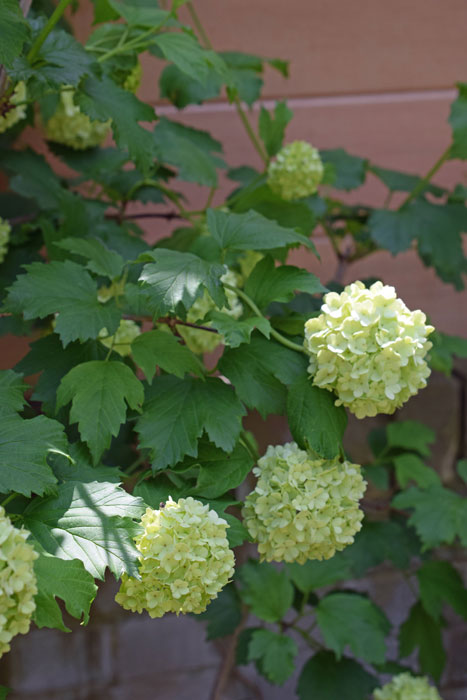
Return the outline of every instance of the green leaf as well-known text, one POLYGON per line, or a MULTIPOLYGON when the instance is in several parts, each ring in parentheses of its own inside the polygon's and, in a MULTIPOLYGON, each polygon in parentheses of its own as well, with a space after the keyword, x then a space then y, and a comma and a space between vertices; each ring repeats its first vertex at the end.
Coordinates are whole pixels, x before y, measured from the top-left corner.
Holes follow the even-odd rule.
POLYGON ((111 335, 119 327, 120 313, 112 300, 102 305, 97 298, 97 284, 84 268, 70 261, 60 262, 55 261, 47 264, 35 263, 25 266, 27 273, 19 276, 9 291, 6 303, 7 307, 16 313, 23 312, 24 319, 42 318, 57 313, 56 330, 65 346, 73 340, 85 341, 90 338, 96 338, 102 328, 106 328, 111 335))
POLYGON ((160 96, 169 99, 178 109, 182 109, 189 104, 200 104, 206 100, 214 98, 218 96, 220 92, 222 84, 222 78, 214 71, 210 71, 208 75, 202 83, 183 72, 176 65, 168 65, 163 71, 159 80, 160 96))
POLYGON ((287 636, 282 634, 278 634, 266 629, 261 629, 253 632, 248 648, 248 660, 257 662, 258 669, 270 682, 281 686, 292 674, 295 668, 295 658, 298 653, 298 647, 294 640, 287 636))
POLYGON ((202 377, 202 371, 196 358, 186 346, 181 344, 175 336, 162 330, 152 330, 139 335, 132 343, 132 355, 136 363, 143 371, 147 380, 151 385, 157 366, 166 372, 181 378, 190 372, 202 377))
POLYGON ((65 560, 78 559, 82 561, 87 571, 94 577, 103 579, 107 566, 118 580, 124 571, 131 576, 138 576, 137 557, 138 553, 132 539, 139 533, 139 526, 134 523, 132 519, 139 519, 145 510, 145 505, 140 499, 130 495, 113 483, 90 483, 68 482, 58 486, 58 495, 43 499, 36 499, 28 505, 24 513, 25 525, 44 550, 55 556, 65 560))
POLYGON ((298 244, 313 249, 313 243, 302 234, 293 229, 282 227, 256 212, 252 211, 242 214, 225 213, 218 210, 207 209, 207 223, 209 231, 222 248, 226 249, 243 250, 268 250, 298 244))
POLYGON ((9 183, 12 190, 18 194, 30 199, 35 200, 42 210, 53 209, 59 209, 71 194, 64 189, 59 179, 42 156, 30 150, 20 151, 11 151, 2 157, 2 166, 13 174, 9 183))
POLYGON ((431 451, 428 445, 436 440, 436 433, 430 428, 424 424, 417 421, 403 421, 401 422, 394 422, 389 424, 386 429, 388 447, 415 451, 425 457, 430 457, 431 451))
POLYGON ((279 414, 284 413, 287 394, 285 384, 291 383, 305 371, 306 362, 305 357, 296 352, 276 343, 265 339, 257 335, 253 335, 250 344, 244 344, 237 348, 225 350, 219 362, 219 369, 232 383, 240 399, 250 408, 256 408, 263 417, 273 413, 279 414))
POLYGON ((449 121, 452 129, 453 143, 450 154, 451 158, 467 159, 467 83, 457 83, 457 87, 459 92, 457 99, 452 103, 449 121))
POLYGON ((429 363, 432 369, 442 372, 450 377, 453 367, 453 357, 467 358, 467 339, 457 336, 449 335, 436 331, 429 336, 433 346, 429 354, 429 363))
POLYGON ((153 40, 154 44, 162 53, 165 59, 172 62, 183 72, 189 76, 194 80, 204 84, 209 78, 213 71, 222 76, 227 77, 227 69, 223 60, 220 56, 213 51, 203 49, 194 37, 188 34, 171 32, 158 34, 153 40))
POLYGON ((222 144, 214 139, 206 132, 171 121, 163 117, 158 122, 154 132, 157 156, 161 161, 169 163, 179 169, 178 175, 179 179, 210 187, 216 187, 218 183, 216 169, 225 167, 224 161, 214 153, 222 153, 222 144))
POLYGON ((310 294, 322 293, 328 291, 314 274, 303 269, 288 265, 275 266, 272 257, 266 256, 254 268, 245 285, 245 291, 255 302, 259 308, 265 308, 270 302, 288 302, 293 299, 296 291, 306 292, 310 294))
POLYGON ((232 634, 240 623, 242 618, 241 606, 238 594, 234 585, 227 585, 219 594, 208 606, 207 610, 203 613, 197 615, 197 620, 206 621, 206 638, 208 641, 232 634))
POLYGON ((243 586, 240 592, 242 600, 250 607, 253 614, 267 622, 275 622, 281 620, 293 603, 293 588, 284 571, 279 571, 270 564, 266 563, 260 563, 250 560, 238 570, 238 575, 243 586))
POLYGON ((394 566, 403 569, 407 568, 412 557, 418 555, 420 546, 418 540, 411 529, 394 520, 390 521, 372 522, 365 519, 361 530, 355 537, 355 542, 338 555, 349 565, 352 572, 350 578, 360 578, 370 569, 389 560, 394 566))
POLYGON ((242 545, 245 541, 252 542, 251 537, 242 522, 236 517, 228 513, 223 512, 220 516, 227 521, 229 527, 227 530, 227 538, 231 549, 242 545))
POLYGON ((268 155, 272 157, 281 149, 284 139, 285 129, 287 125, 293 117, 293 112, 287 106, 286 101, 276 102, 273 116, 263 107, 261 106, 258 124, 260 136, 265 146, 268 155))
POLYGON ((21 11, 18 0, 3 0, 0 9, 0 64, 9 65, 21 53, 24 43, 29 35, 30 31, 21 11))
POLYGON ((196 457, 198 453, 198 442, 204 431, 215 445, 227 452, 231 451, 237 441, 241 428, 241 418, 246 413, 232 389, 219 379, 211 377, 204 381, 187 378, 183 380, 173 376, 162 376, 156 378, 152 386, 151 397, 144 407, 143 415, 137 420, 136 429, 140 437, 140 447, 153 450, 153 469, 158 470, 177 463, 186 455, 196 457))
POLYGON ((449 561, 425 561, 417 571, 420 599, 425 611, 438 622, 445 602, 449 604, 460 616, 467 620, 467 590, 459 573, 449 561))
POLYGON ((430 674, 439 682, 446 660, 446 656, 443 645, 441 624, 435 621, 432 616, 425 612, 421 603, 417 602, 411 609, 409 616, 401 626, 399 633, 399 653, 402 658, 409 656, 418 647, 418 661, 421 672, 430 674))
POLYGON ((235 348, 244 343, 249 343, 253 331, 257 330, 263 334, 266 338, 270 338, 271 325, 269 321, 263 317, 254 316, 241 320, 236 319, 229 315, 218 311, 211 311, 206 318, 211 322, 211 326, 217 330, 223 337, 226 345, 232 348, 235 348))
POLYGON ((415 212, 411 207, 400 211, 384 210, 374 210, 369 217, 368 223, 371 239, 379 246, 389 251, 394 255, 409 249, 417 233, 415 212))
POLYGON ((300 700, 309 700, 314 697, 318 700, 361 700, 367 697, 379 683, 375 676, 371 675, 358 663, 352 659, 344 657, 338 661, 333 653, 326 651, 319 651, 304 666, 298 681, 297 692, 300 700))
POLYGON ((316 618, 327 646, 334 651, 339 659, 347 645, 358 658, 362 658, 370 663, 382 663, 385 658, 386 649, 385 638, 389 632, 391 626, 383 611, 367 598, 361 595, 352 593, 332 593, 321 599, 316 608, 316 618))
POLYGON ((67 457, 57 453, 52 453, 49 458, 49 462, 55 476, 60 482, 71 481, 77 481, 85 483, 94 482, 98 481, 103 482, 119 483, 124 475, 117 467, 102 466, 100 463, 95 467, 90 459, 87 448, 81 443, 74 443, 69 446, 67 457))
POLYGON ((286 569, 290 578, 300 591, 306 594, 318 589, 352 577, 352 570, 350 564, 342 553, 338 553, 330 559, 321 561, 313 560, 306 561, 303 565, 294 563, 286 565, 286 569))
POLYGON ((95 274, 105 276, 112 280, 120 276, 124 265, 124 261, 121 255, 112 250, 110 250, 99 240, 95 238, 66 238, 55 243, 55 245, 68 251, 78 256, 88 260, 86 267, 95 274))
POLYGON ((135 26, 154 29, 161 26, 170 18, 171 14, 167 11, 154 7, 143 5, 136 5, 132 2, 127 3, 116 0, 108 0, 109 4, 118 15, 124 19, 129 26, 135 26))
MULTIPOLYGON (((421 180, 420 176, 372 165, 369 165, 368 170, 381 180, 391 192, 399 191, 412 192, 421 180)), ((436 196, 441 196, 445 191, 444 189, 430 183, 426 186, 426 190, 436 196)))
POLYGON ((408 453, 394 457, 393 461, 395 468, 397 481, 402 488, 405 488, 410 482, 414 482, 422 488, 428 487, 432 485, 441 485, 441 481, 437 473, 430 467, 426 466, 422 460, 415 454, 408 453))
POLYGON ((293 437, 299 446, 305 449, 311 448, 325 459, 332 459, 339 453, 343 435, 347 424, 347 415, 344 408, 335 406, 335 395, 327 390, 313 386, 311 378, 304 374, 296 380, 289 388, 287 400, 287 413, 289 426, 293 437))
POLYGON ((241 444, 236 445, 230 455, 210 443, 201 442, 199 446, 197 458, 187 457, 182 464, 182 468, 188 468, 199 467, 196 485, 191 491, 192 496, 200 495, 208 499, 218 497, 242 483, 255 464, 249 453, 241 444))
POLYGON ((154 110, 151 106, 140 101, 132 93, 125 90, 106 77, 99 79, 88 76, 80 86, 80 91, 76 93, 76 102, 91 119, 102 121, 112 118, 112 128, 116 143, 120 148, 128 150, 131 157, 144 172, 148 171, 152 165, 155 155, 155 147, 153 134, 141 126, 139 122, 152 122, 155 118, 154 110))
POLYGON ((121 362, 91 361, 76 366, 62 379, 57 394, 57 407, 62 407, 71 401, 70 422, 77 423, 82 438, 88 445, 95 462, 110 445, 111 437, 117 435, 121 424, 125 422, 127 406, 137 411, 145 398, 142 385, 130 368, 121 362))
POLYGON ((226 302, 224 291, 219 278, 225 273, 225 267, 219 264, 206 261, 191 253, 160 248, 151 252, 150 256, 156 262, 151 262, 145 265, 139 279, 144 283, 143 287, 147 292, 158 313, 177 312, 181 306, 188 310, 206 288, 218 307, 222 308, 226 302))
POLYGON ((364 184, 367 168, 367 161, 357 156, 352 156, 341 148, 336 149, 320 151, 320 155, 324 164, 332 166, 336 178, 331 183, 336 189, 351 190, 357 188, 364 184))
POLYGON ((66 451, 67 443, 63 425, 44 416, 38 416, 28 420, 24 420, 18 416, 5 416, 0 422, 0 463, 3 467, 0 471, 0 492, 5 493, 15 491, 29 497, 33 493, 41 495, 54 491, 57 480, 47 462, 47 456, 50 450, 66 451))
POLYGON ((26 402, 24 395, 26 385, 23 380, 22 375, 18 374, 12 370, 0 370, 0 394, 1 398, 0 407, 0 420, 7 416, 14 416, 23 409, 26 402))
POLYGON ((407 522, 415 528, 423 543, 425 550, 444 544, 452 544, 458 535, 463 545, 467 547, 467 500, 451 490, 438 486, 431 486, 425 490, 413 487, 395 497, 392 502, 393 507, 400 509, 412 508, 415 510, 407 522))
POLYGON ((88 623, 90 607, 97 593, 97 587, 94 582, 93 576, 85 569, 82 561, 76 559, 70 560, 65 560, 45 554, 41 554, 34 564, 34 570, 37 580, 38 593, 35 598, 36 608, 33 618, 38 628, 48 627, 61 629, 63 631, 72 631, 64 625, 61 610, 56 600, 57 596, 64 601, 66 610, 71 616, 83 621, 84 625, 88 623))

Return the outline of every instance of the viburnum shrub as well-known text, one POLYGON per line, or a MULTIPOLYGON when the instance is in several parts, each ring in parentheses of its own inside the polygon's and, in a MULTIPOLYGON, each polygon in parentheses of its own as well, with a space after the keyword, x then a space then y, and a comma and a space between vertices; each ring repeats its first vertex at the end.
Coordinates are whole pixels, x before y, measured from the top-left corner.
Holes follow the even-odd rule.
POLYGON ((0 372, 0 654, 33 623, 67 631, 57 597, 69 614, 86 624, 97 589, 108 568, 120 582, 115 605, 153 616, 194 613, 207 624, 208 639, 232 635, 212 698, 220 698, 234 664, 252 663, 271 683, 282 684, 295 672, 299 641, 310 653, 294 684, 300 700, 425 700, 442 696, 444 607, 467 619, 467 593, 454 561, 460 545, 467 545, 467 464, 461 443, 457 450, 457 476, 446 484, 428 462, 435 433, 421 422, 401 420, 396 411, 426 386, 432 369, 451 375, 454 355, 467 357, 467 341, 434 330, 422 310, 409 308, 394 283, 397 261, 389 263, 383 279, 359 279, 344 287, 355 261, 385 249, 395 255, 411 248, 446 283, 463 290, 467 262, 461 242, 467 227, 467 190, 463 184, 449 189, 431 184, 431 178, 448 159, 467 159, 467 84, 461 84, 451 111, 452 141, 425 177, 389 170, 361 157, 284 137, 293 114, 285 102, 246 113, 260 98, 264 71, 289 72, 285 60, 213 49, 191 1, 96 0, 93 30, 84 46, 75 39, 62 15, 72 0, 59 0, 53 13, 41 12, 42 4, 6 0, 0 3, 0 160, 9 189, 0 193, 0 332, 28 338, 30 350, 13 368, 0 372), (222 145, 206 131, 163 116, 137 96, 143 52, 161 74, 152 100, 167 99, 179 110, 225 94, 245 128, 257 166, 232 167, 224 160, 222 145), (406 585, 414 603, 397 629, 398 645, 386 646, 393 624, 359 580, 382 564, 406 585), (367 465, 343 443, 349 413, 361 418, 396 413, 368 436, 374 459, 367 465), (259 451, 247 413, 285 416, 290 438, 271 436, 268 447, 259 451), (373 176, 388 188, 385 206, 351 205, 338 193, 357 189, 373 176), (320 270, 313 237, 326 235, 338 262, 334 279, 322 279, 305 268, 320 270), (25 146, 31 125, 43 139, 36 150, 25 146), (304 268, 287 263, 290 250, 300 248, 304 268), (184 182, 198 185, 196 202, 181 193, 184 182), (222 197, 218 173, 233 184, 222 197))

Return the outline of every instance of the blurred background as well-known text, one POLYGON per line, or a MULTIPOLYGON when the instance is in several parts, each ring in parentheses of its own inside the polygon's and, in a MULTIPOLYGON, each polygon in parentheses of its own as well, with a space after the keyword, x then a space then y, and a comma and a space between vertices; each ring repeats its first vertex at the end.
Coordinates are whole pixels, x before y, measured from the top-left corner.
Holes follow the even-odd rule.
MULTIPOLYGON (((329 2, 325 0, 196 0, 196 8, 216 49, 241 51, 290 60, 290 77, 287 81, 276 72, 267 68, 263 97, 267 107, 286 97, 294 115, 285 140, 304 139, 320 149, 343 147, 353 155, 367 157, 380 166, 424 175, 445 149, 451 137, 447 120, 457 81, 466 80, 466 51, 467 3, 463 0, 362 0, 329 2)), ((206 644, 203 625, 191 618, 154 620, 126 613, 112 601, 117 587, 110 579, 97 596, 90 625, 69 635, 54 631, 34 631, 13 641, 12 652, 2 659, 2 683, 13 687, 12 700, 37 699, 81 700, 200 699, 208 698, 219 666, 223 645, 206 644)), ((343 282, 371 276, 392 284, 410 308, 422 308, 439 330, 467 337, 467 294, 442 283, 411 251, 394 258, 384 251, 345 268, 343 282)), ((409 402, 400 417, 421 419, 437 430, 438 442, 434 450, 435 465, 449 482, 452 462, 465 438, 467 364, 459 363, 457 376, 449 379, 435 373, 424 395, 409 402)), ((155 106, 156 113, 208 131, 223 144, 229 166, 260 165, 234 109, 225 99, 179 111, 159 98, 159 66, 153 57, 143 62, 143 83, 137 95, 155 106)), ((448 659, 442 685, 443 700, 467 700, 467 631, 453 616, 446 631, 448 659)), ((403 619, 412 602, 396 576, 382 569, 358 584, 389 610, 394 624, 403 619)), ((295 676, 282 688, 272 687, 251 668, 242 667, 241 675, 233 675, 226 698, 284 700, 294 697, 295 676)), ((317 232, 315 241, 322 261, 298 250, 291 260, 317 273, 324 282, 332 277, 337 262, 328 240, 317 232)), ((382 206, 386 188, 370 173, 364 187, 346 195, 349 202, 382 206)), ((284 442, 289 438, 285 424, 277 417, 265 423, 253 416, 250 421, 263 444, 284 442)), ((368 459, 364 436, 376 421, 350 423, 348 449, 356 462, 368 459)), ((0 368, 12 367, 28 350, 28 339, 0 338, 0 368)), ((459 182, 467 185, 467 163, 452 160, 444 165, 433 181, 447 187, 459 182)), ((93 3, 80 0, 78 12, 68 17, 79 39, 86 39, 92 27, 93 3)), ((154 219, 145 228, 149 242, 168 234, 170 224, 154 219)), ((204 203, 205 195, 197 186, 183 184, 180 188, 190 200, 190 209, 204 203)), ((219 204, 232 188, 232 181, 223 180, 213 204, 219 204)), ((23 143, 44 143, 30 127, 21 136, 23 143)), ((259 104, 248 114, 253 123, 257 121, 259 104)), ((48 154, 65 175, 64 166, 48 154)))

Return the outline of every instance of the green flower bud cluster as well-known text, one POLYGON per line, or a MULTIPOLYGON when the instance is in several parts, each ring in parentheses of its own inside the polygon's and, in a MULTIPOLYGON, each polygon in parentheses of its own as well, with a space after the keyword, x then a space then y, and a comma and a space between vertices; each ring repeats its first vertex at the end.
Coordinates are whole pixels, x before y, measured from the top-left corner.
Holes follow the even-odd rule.
POLYGON ((26 634, 29 629, 32 615, 36 607, 34 598, 37 593, 36 580, 33 563, 38 556, 32 546, 26 542, 29 533, 25 530, 15 528, 1 506, 0 509, 0 657, 10 650, 10 640, 18 634, 26 634))
MULTIPOLYGON (((213 351, 218 345, 222 344, 224 339, 222 335, 203 330, 199 330, 186 326, 177 325, 177 330, 185 341, 187 346, 195 353, 199 354, 213 351)), ((209 311, 217 309, 216 305, 206 290, 203 295, 196 300, 190 309, 187 314, 187 321, 191 323, 196 323, 203 319, 209 311)), ((239 318, 243 312, 243 306, 235 292, 231 290, 225 289, 228 305, 219 310, 235 319, 239 318)), ((219 279, 223 282, 236 287, 238 282, 235 272, 229 270, 219 279)), ((208 327, 212 325, 208 322, 202 323, 208 327)))
POLYGON ((361 528, 363 513, 359 508, 359 500, 365 492, 366 484, 360 472, 360 466, 346 461, 340 462, 338 458, 327 460, 313 457, 298 447, 296 443, 289 443, 284 445, 270 446, 253 471, 258 478, 256 488, 247 496, 242 513, 245 525, 253 539, 257 542, 261 560, 305 563, 309 559, 328 559, 354 541, 354 536, 361 528))
POLYGON ((326 294, 320 316, 308 320, 305 325, 305 347, 311 355, 309 369, 315 385, 335 392, 338 398, 335 404, 347 406, 359 419, 380 413, 391 414, 420 389, 425 387, 430 370, 424 358, 432 344, 426 338, 435 329, 426 323, 426 315, 419 310, 410 311, 401 299, 397 298, 394 288, 377 281, 367 290, 362 282, 356 282, 346 287, 340 295, 333 292, 326 294))
POLYGON ((77 150, 83 150, 100 145, 107 136, 110 128, 111 120, 104 122, 92 120, 75 105, 73 91, 69 90, 62 90, 59 104, 55 113, 44 125, 46 136, 48 140, 62 144, 77 150))
POLYGON ((115 334, 111 336, 108 335, 107 329, 102 329, 99 334, 100 341, 105 347, 110 348, 123 357, 131 354, 131 344, 136 337, 141 334, 141 328, 132 320, 122 319, 115 334))
POLYGON ((140 581, 123 573, 121 587, 115 600, 126 609, 140 613, 146 609, 152 618, 161 617, 167 612, 184 613, 202 613, 209 603, 229 581, 234 571, 234 557, 226 536, 227 522, 218 516, 216 512, 195 499, 189 497, 175 502, 170 498, 159 510, 147 509, 141 521, 145 531, 136 538, 136 546, 140 553, 139 562, 140 581))
POLYGON ((21 81, 15 87, 10 97, 9 97, 6 105, 0 102, 0 132, 1 134, 21 120, 25 118, 27 105, 24 103, 26 99, 26 88, 25 83, 21 81))
POLYGON ((122 88, 134 94, 138 89, 141 83, 142 75, 142 68, 140 62, 138 61, 128 74, 127 72, 122 84, 122 88))
POLYGON ((11 226, 8 222, 0 217, 0 263, 3 262, 8 251, 8 245, 10 237, 11 230, 11 226))
POLYGON ((264 258, 264 254, 253 250, 247 250, 242 253, 239 257, 237 262, 240 268, 241 275, 244 282, 248 278, 256 265, 259 262, 264 258))
POLYGON ((407 673, 403 673, 391 679, 392 681, 374 692, 374 700, 442 700, 436 688, 429 685, 428 679, 424 677, 414 677, 407 673))
POLYGON ((318 150, 305 141, 295 141, 280 150, 275 160, 271 162, 268 168, 268 186, 283 199, 288 201, 306 197, 315 193, 323 177, 324 169, 318 150))

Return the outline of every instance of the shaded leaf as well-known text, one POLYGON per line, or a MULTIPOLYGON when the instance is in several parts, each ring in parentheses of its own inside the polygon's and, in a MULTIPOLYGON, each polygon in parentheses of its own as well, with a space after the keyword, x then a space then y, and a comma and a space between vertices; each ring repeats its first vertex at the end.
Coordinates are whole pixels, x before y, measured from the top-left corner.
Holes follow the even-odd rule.
POLYGON ((152 381, 157 367, 182 379, 189 371, 201 377, 202 371, 200 366, 192 352, 173 335, 161 330, 152 330, 137 336, 132 343, 132 354, 135 361, 143 371, 150 385, 152 381))
POLYGON ((243 601, 251 607, 251 612, 261 619, 267 622, 276 622, 283 617, 292 604, 293 598, 293 588, 286 575, 285 571, 279 571, 270 564, 264 562, 260 563, 250 560, 238 569, 238 575, 242 584, 240 595, 243 601))
POLYGON ((352 659, 344 657, 338 660, 332 652, 320 651, 313 656, 304 666, 299 679, 297 689, 299 700, 309 700, 313 698, 321 700, 361 700, 367 697, 378 684, 377 678, 369 673, 358 663, 352 659))

